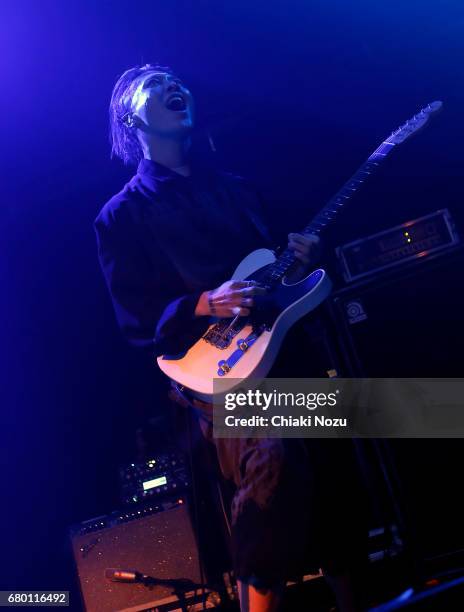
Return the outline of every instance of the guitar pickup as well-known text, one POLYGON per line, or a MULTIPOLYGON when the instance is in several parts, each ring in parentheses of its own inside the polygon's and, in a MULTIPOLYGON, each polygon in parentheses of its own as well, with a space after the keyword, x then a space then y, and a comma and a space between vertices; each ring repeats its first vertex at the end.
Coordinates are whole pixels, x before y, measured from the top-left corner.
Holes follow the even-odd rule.
POLYGON ((237 363, 243 356, 247 350, 251 347, 258 338, 261 332, 253 332, 244 339, 242 338, 237 341, 237 349, 231 354, 227 360, 220 360, 218 363, 218 368, 217 372, 218 376, 224 376, 230 372, 230 371, 237 363))

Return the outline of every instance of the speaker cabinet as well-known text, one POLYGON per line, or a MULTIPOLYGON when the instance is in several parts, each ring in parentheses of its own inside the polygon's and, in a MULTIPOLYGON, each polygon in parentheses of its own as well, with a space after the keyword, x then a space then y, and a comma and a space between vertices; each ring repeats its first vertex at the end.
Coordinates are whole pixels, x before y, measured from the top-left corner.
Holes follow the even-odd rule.
POLYGON ((332 295, 329 306, 338 332, 338 340, 344 360, 344 371, 341 375, 365 377, 461 377, 463 373, 464 336, 463 331, 464 293, 462 286, 464 263, 464 248, 460 247, 443 254, 417 261, 413 264, 353 285, 338 291, 332 295))
MULTIPOLYGON (((163 509, 146 507, 143 511, 134 507, 127 511, 91 520, 72 528, 71 533, 72 546, 86 612, 123 612, 147 610, 183 610, 186 604, 193 607, 195 600, 201 597, 201 588, 196 590, 184 581, 191 581, 192 586, 202 583, 198 548, 189 515, 187 504, 177 502, 163 509), (137 571, 162 582, 148 587, 139 583, 111 582, 104 574, 108 568, 137 571), (180 582, 170 582, 163 584, 162 580, 180 582)), ((214 607, 208 602, 207 608, 214 607)), ((201 603, 197 609, 202 609, 201 603)))
MULTIPOLYGON (((463 331, 464 293, 461 287, 464 267, 464 248, 461 246, 442 254, 425 258, 405 267, 347 287, 334 293, 329 301, 337 352, 340 364, 338 369, 340 377, 463 377, 464 345, 463 331)), ((385 441, 399 485, 399 500, 407 518, 420 555, 428 558, 464 547, 464 527, 462 521, 464 506, 458 483, 462 480, 462 463, 463 441, 459 439, 399 439, 385 441)))

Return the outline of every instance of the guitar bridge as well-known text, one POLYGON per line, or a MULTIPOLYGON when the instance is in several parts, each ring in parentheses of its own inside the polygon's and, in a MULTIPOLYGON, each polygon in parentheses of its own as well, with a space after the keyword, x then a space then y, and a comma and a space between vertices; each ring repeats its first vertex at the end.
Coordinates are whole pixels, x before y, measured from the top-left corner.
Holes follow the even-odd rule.
POLYGON ((240 318, 232 326, 229 319, 222 319, 207 331, 203 338, 205 341, 222 350, 228 348, 231 344, 233 339, 248 323, 245 317, 240 318))

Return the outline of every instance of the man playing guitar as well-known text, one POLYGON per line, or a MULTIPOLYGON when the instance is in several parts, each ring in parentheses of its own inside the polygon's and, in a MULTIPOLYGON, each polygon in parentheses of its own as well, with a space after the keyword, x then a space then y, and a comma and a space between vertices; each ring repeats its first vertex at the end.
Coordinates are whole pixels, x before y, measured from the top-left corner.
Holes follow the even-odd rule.
MULTIPOLYGON (((110 117, 112 152, 126 163, 137 165, 137 174, 102 209, 95 222, 100 260, 120 327, 131 344, 150 350, 154 355, 175 354, 183 350, 206 331, 211 316, 222 318, 248 315, 253 308, 255 298, 265 292, 265 288, 251 281, 228 280, 241 257, 257 247, 271 247, 269 233, 261 219, 259 199, 242 179, 200 165, 188 156, 195 114, 190 90, 169 70, 150 65, 128 69, 117 81, 111 98, 110 117)), ((321 472, 323 461, 315 440, 312 448, 299 440, 262 439, 258 440, 214 440, 209 423, 205 425, 204 434, 216 447, 219 464, 223 476, 234 481, 236 490, 232 506, 232 533, 234 560, 242 611, 258 612, 278 609, 285 580, 299 573, 309 558, 316 568, 322 567, 336 594, 339 608, 345 611, 356 610, 347 571, 352 561, 353 527, 346 503, 350 490, 341 465, 330 470, 330 458, 321 472)), ((318 251, 318 237, 290 233, 288 245, 298 260, 288 273, 292 280, 304 277, 318 251)))

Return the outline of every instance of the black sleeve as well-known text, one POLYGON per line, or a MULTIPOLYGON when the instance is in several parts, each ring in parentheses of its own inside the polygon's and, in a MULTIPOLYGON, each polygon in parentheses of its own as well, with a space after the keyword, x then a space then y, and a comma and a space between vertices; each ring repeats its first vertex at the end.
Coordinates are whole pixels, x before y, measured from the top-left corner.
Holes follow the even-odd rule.
POLYGON ((275 232, 271 222, 271 217, 264 198, 259 190, 245 178, 229 173, 222 173, 221 175, 232 192, 238 205, 242 207, 249 217, 263 240, 262 246, 273 250, 278 244, 277 237, 280 235, 275 232))
POLYGON ((129 216, 118 210, 116 214, 101 213, 95 223, 100 264, 111 296, 117 320, 125 336, 132 345, 152 350, 157 355, 166 354, 175 355, 183 352, 197 340, 208 327, 208 317, 195 317, 194 311, 201 293, 183 294, 181 286, 170 263, 160 249, 155 244, 149 258, 134 233, 134 226, 129 216), (152 264, 154 258, 157 262, 156 267, 152 264))

